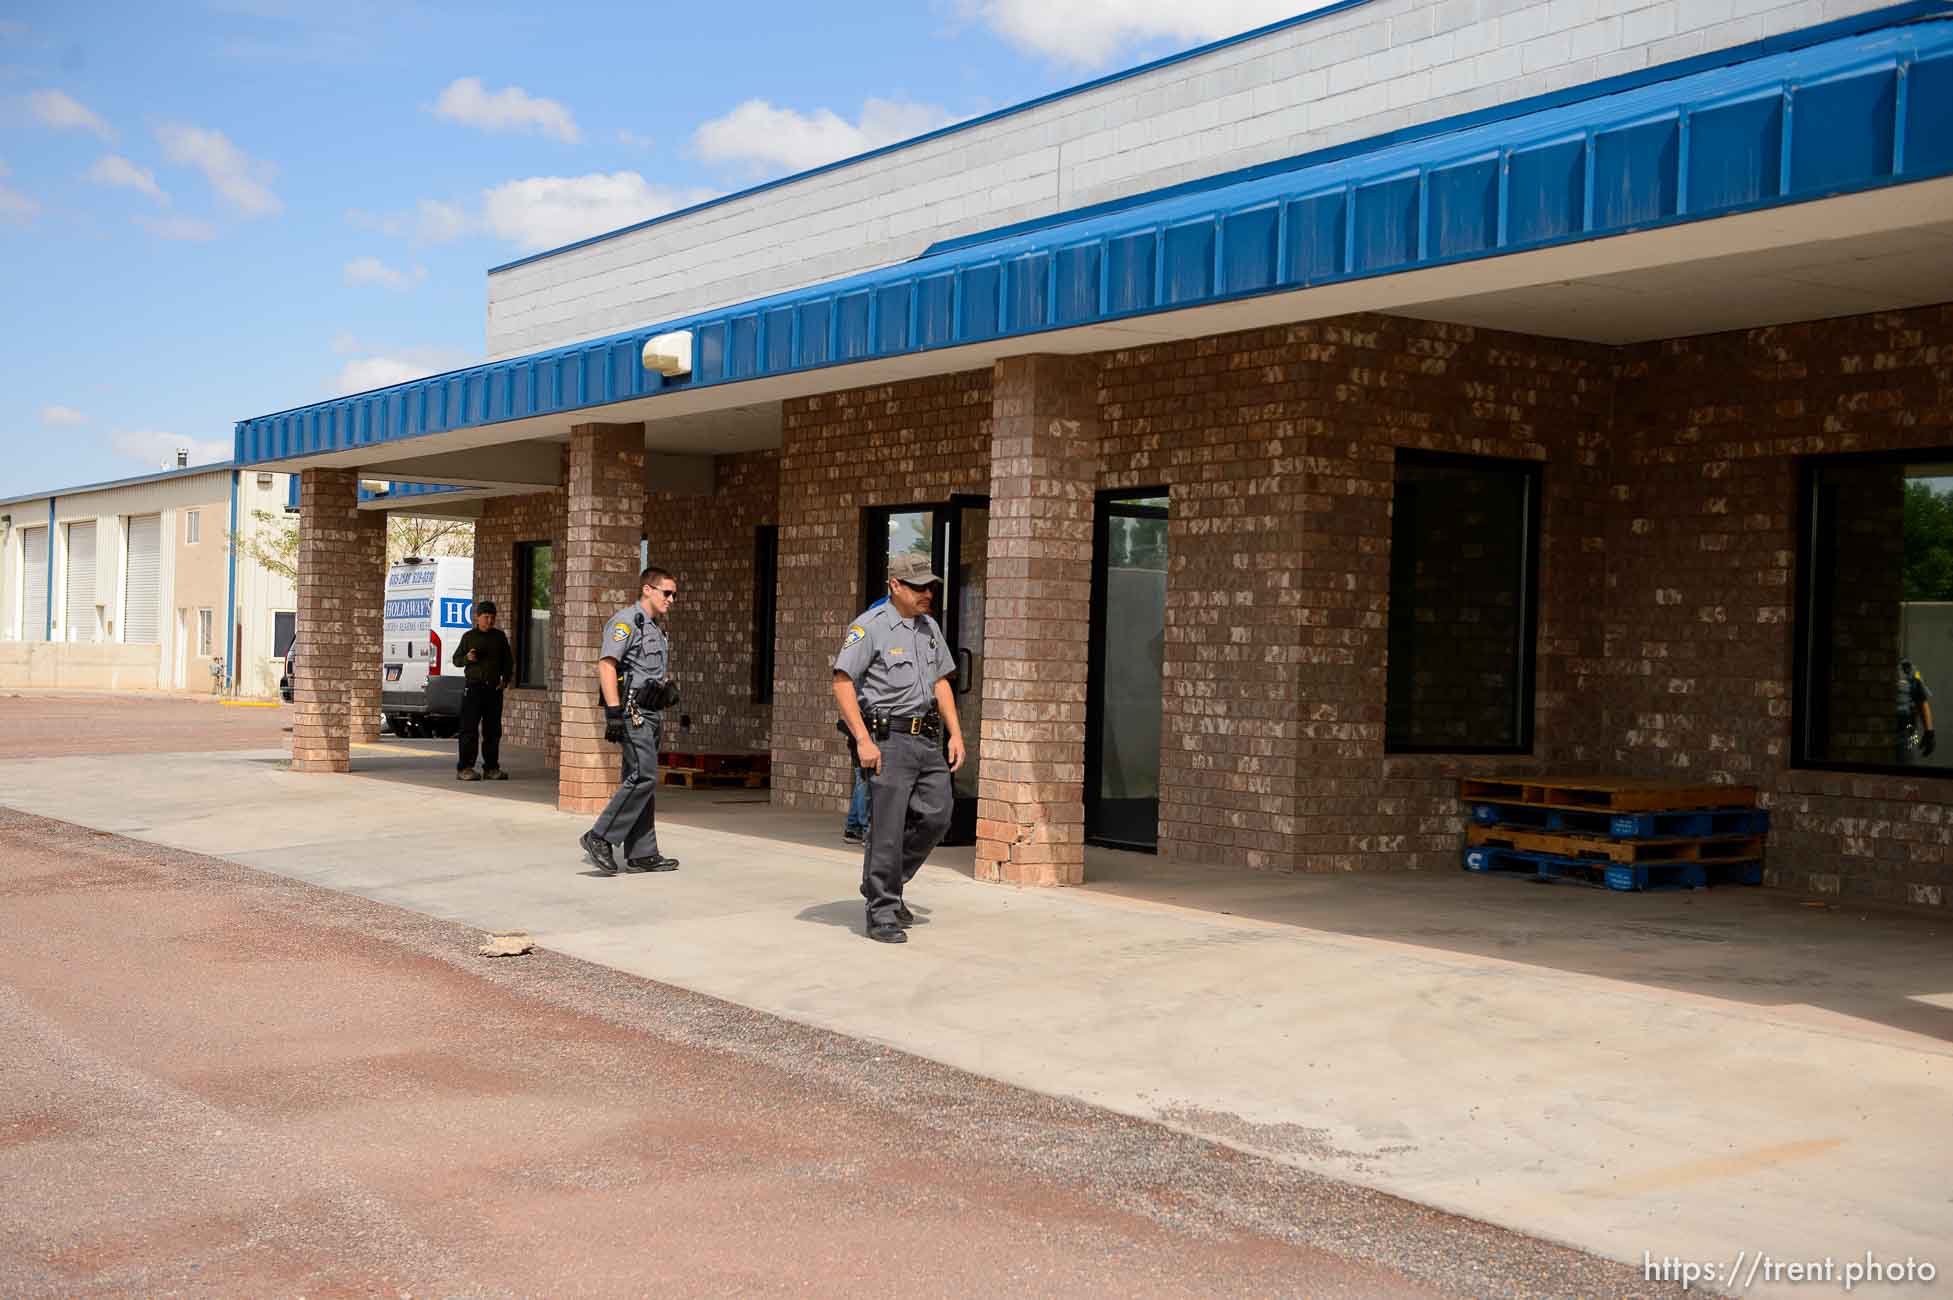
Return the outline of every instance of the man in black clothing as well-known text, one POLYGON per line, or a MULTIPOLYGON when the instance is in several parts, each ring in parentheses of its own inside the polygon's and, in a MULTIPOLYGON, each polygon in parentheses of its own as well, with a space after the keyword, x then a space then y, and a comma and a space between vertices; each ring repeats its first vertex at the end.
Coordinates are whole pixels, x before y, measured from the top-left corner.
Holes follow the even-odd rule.
POLYGON ((513 677, 513 655, 506 635, 495 626, 497 610, 493 601, 482 601, 476 606, 474 627, 462 636, 452 656, 452 665, 464 670, 465 685, 460 716, 458 778, 463 781, 508 779, 499 766, 499 748, 502 731, 503 693, 513 677), (478 773, 475 767, 478 742, 484 769, 478 773))

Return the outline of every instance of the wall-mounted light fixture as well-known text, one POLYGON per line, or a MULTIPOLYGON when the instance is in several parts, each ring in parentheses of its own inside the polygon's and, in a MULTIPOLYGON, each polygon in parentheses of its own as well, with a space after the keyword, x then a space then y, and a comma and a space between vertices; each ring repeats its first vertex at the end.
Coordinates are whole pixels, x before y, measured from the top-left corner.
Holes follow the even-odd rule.
POLYGON ((678 331, 651 337, 642 349, 642 361, 645 368, 666 377, 691 374, 692 368, 693 337, 691 331, 678 331))

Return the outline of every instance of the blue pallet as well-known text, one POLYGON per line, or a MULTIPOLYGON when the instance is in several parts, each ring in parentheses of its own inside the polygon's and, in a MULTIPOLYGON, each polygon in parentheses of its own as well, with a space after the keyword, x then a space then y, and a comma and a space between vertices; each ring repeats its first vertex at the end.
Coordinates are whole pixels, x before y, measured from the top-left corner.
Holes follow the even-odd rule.
POLYGON ((1471 818, 1480 825, 1503 826, 1558 832, 1580 832, 1606 834, 1618 839, 1685 838, 1768 833, 1770 816, 1766 809, 1746 808, 1639 813, 1623 813, 1496 803, 1474 803, 1471 818))
POLYGON ((1616 864, 1499 848, 1475 847, 1466 850, 1462 861, 1466 870, 1490 873, 1514 874, 1548 881, 1567 880, 1597 885, 1622 892, 1704 888, 1713 882, 1760 886, 1762 874, 1760 861, 1724 861, 1616 864))

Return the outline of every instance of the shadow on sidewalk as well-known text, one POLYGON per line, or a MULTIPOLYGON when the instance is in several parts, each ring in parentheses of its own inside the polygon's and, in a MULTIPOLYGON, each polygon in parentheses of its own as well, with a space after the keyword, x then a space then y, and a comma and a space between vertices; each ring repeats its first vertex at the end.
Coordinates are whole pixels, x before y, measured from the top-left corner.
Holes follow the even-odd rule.
MULTIPOLYGON (((1520 880, 1455 871, 1362 874, 1286 873, 1175 863, 1172 859, 1088 847, 1084 891, 1366 939, 1504 960, 1759 1006, 1805 1005, 1953 1043, 1953 919, 1861 908, 1840 900, 1812 900, 1775 890, 1729 886, 1693 891, 1626 893, 1567 884, 1536 886, 1520 880)), ((660 788, 656 809, 660 825, 770 841, 776 851, 816 857, 854 874, 863 850, 841 839, 842 812, 773 806, 767 790, 673 788, 660 788)), ((504 748, 508 783, 457 783, 454 742, 386 739, 354 749, 354 775, 472 798, 555 806, 556 779, 538 751, 504 748)), ((803 910, 800 920, 862 931, 862 903, 852 898, 803 910)), ((974 876, 974 850, 939 848, 929 865, 974 876)))

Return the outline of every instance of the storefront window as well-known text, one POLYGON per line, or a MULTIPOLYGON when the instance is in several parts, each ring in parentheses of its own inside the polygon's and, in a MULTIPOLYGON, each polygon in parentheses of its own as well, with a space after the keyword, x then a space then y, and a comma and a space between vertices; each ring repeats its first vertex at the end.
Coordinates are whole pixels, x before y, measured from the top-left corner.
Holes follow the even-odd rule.
POLYGON ((1810 461, 1804 476, 1796 711, 1797 759, 1805 765, 1943 775, 1953 770, 1953 758, 1937 747, 1936 715, 1953 680, 1953 456, 1944 461, 1913 457, 1841 457, 1810 461))
POLYGON ((772 702, 777 623, 778 526, 762 525, 755 529, 753 612, 751 699, 756 705, 772 702))
POLYGON ((1392 521, 1385 741, 1389 752, 1528 753, 1532 742, 1537 533, 1540 471, 1536 463, 1399 451, 1396 462, 1392 521))
POLYGON ((553 587, 553 547, 549 542, 518 543, 516 558, 518 595, 515 646, 519 687, 544 688, 548 685, 550 625, 553 587))

